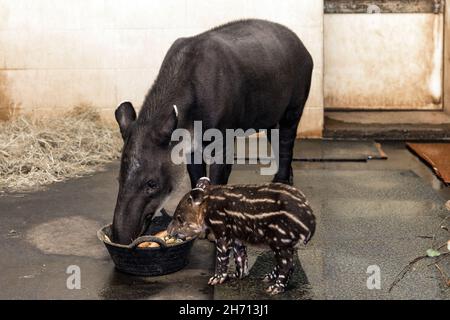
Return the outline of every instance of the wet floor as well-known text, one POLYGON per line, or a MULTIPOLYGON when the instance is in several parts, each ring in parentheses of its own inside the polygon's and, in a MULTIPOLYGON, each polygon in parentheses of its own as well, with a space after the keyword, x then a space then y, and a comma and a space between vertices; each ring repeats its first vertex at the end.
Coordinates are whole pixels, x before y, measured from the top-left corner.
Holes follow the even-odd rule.
MULTIPOLYGON (((312 241, 305 247, 300 247, 297 253, 298 265, 289 293, 276 299, 446 299, 446 292, 440 288, 440 275, 434 268, 412 273, 389 294, 387 289, 403 266, 416 257, 424 254, 430 246, 430 241, 422 238, 433 234, 448 213, 443 199, 410 170, 366 170, 303 169, 295 171, 295 185, 302 189, 309 200, 317 218, 317 229, 312 241), (369 267, 380 269, 380 289, 369 290, 367 285, 369 267)), ((216 289, 214 297, 240 299, 250 297, 262 299, 267 298, 261 287, 260 275, 270 270, 267 260, 272 260, 270 252, 253 252, 249 254, 255 259, 251 277, 240 284, 231 283, 216 289)), ((243 182, 239 175, 233 178, 235 182, 243 182)), ((444 244, 444 233, 439 241, 444 244)))
MULTIPOLYGON (((420 265, 411 273, 390 293, 386 291, 395 276, 407 262, 420 255, 429 247, 430 240, 422 237, 433 234, 444 216, 448 214, 444 207, 445 200, 450 199, 450 190, 439 181, 428 167, 410 153, 401 142, 381 145, 390 159, 365 162, 295 162, 295 182, 308 196, 318 218, 317 234, 307 247, 298 248, 297 267, 288 293, 276 299, 411 299, 449 299, 450 293, 442 285, 440 274, 426 263, 420 265), (378 266, 380 271, 381 289, 367 289, 367 269, 371 266, 378 266)), ((206 285, 214 264, 214 248, 206 241, 197 241, 191 255, 191 262, 185 269, 174 274, 155 278, 133 277, 116 271, 106 251, 94 234, 101 225, 111 222, 117 187, 116 177, 119 164, 112 164, 104 171, 91 176, 52 185, 47 190, 25 195, 6 195, 0 197, 0 249, 2 255, 0 262, 0 299, 175 299, 270 298, 263 293, 265 285, 259 280, 263 273, 272 268, 273 259, 270 252, 252 248, 250 256, 251 272, 249 279, 233 282, 214 290, 206 285), (72 265, 79 266, 81 271, 81 290, 67 288, 67 268, 72 265)), ((237 166, 233 172, 231 182, 267 182, 268 178, 258 176, 258 169, 252 166, 237 166)), ((442 265, 450 271, 450 265, 442 265)), ((169 210, 176 204, 170 203, 169 210)))
POLYGON ((181 271, 171 275, 151 278, 129 276, 116 271, 110 258, 102 243, 96 238, 96 231, 102 226, 111 222, 116 197, 118 164, 108 165, 107 170, 91 176, 52 185, 45 190, 29 194, 15 194, 0 197, 0 255, 0 299, 194 299, 208 299, 213 297, 213 290, 206 284, 214 265, 214 248, 208 241, 196 241, 188 266, 181 271), (70 266, 78 266, 81 273, 81 289, 68 289, 67 284, 70 274, 65 273, 70 266))

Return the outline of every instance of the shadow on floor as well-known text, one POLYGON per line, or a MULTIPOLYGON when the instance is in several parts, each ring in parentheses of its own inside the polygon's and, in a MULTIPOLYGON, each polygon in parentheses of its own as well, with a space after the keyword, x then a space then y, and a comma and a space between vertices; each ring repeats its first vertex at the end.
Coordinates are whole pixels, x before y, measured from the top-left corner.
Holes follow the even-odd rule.
POLYGON ((275 261, 272 250, 256 253, 250 253, 253 255, 257 255, 256 259, 250 270, 250 274, 247 278, 240 280, 236 279, 232 279, 220 287, 220 290, 215 290, 214 299, 255 300, 309 300, 313 298, 309 281, 305 272, 296 253, 294 261, 295 268, 290 281, 286 292, 275 296, 268 295, 265 291, 270 284, 262 281, 263 276, 270 272, 275 265, 275 261))

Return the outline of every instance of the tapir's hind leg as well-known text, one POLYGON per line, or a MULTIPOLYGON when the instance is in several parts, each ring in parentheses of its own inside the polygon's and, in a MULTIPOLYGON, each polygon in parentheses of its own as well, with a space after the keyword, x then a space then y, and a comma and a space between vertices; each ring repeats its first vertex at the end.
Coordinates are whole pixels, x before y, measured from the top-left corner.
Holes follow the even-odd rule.
POLYGON ((297 127, 301 117, 302 112, 295 112, 298 110, 291 110, 290 112, 286 112, 283 118, 280 122, 279 137, 279 154, 278 171, 274 177, 273 182, 279 182, 291 185, 293 184, 293 173, 292 169, 293 149, 297 133, 297 127))
POLYGON ((285 248, 281 250, 275 250, 275 257, 277 265, 277 270, 278 274, 276 276, 274 284, 268 287, 266 291, 272 295, 274 295, 285 291, 289 281, 294 269, 293 258, 295 251, 293 248, 285 248))
POLYGON ((280 120, 279 125, 279 160, 278 171, 274 177, 273 182, 279 182, 291 185, 293 185, 293 172, 292 168, 293 150, 297 134, 297 128, 301 118, 309 94, 310 84, 310 74, 308 80, 305 84, 304 90, 301 90, 298 95, 293 97, 291 103, 280 120))

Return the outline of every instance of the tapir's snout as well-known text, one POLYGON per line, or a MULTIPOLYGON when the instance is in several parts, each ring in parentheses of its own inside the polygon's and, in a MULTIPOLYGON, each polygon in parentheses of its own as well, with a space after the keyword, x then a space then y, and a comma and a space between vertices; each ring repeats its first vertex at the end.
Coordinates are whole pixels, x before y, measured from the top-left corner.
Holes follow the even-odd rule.
MULTIPOLYGON (((139 189, 123 194, 119 191, 116 206, 114 213, 113 228, 113 241, 122 244, 129 244, 144 233, 148 228, 154 215, 161 209, 165 202, 171 195, 172 188, 168 184, 162 185, 161 189, 156 193, 151 194, 147 189, 139 189)), ((120 188, 126 190, 132 188, 120 188)))
POLYGON ((204 231, 202 225, 200 225, 186 221, 178 220, 181 218, 175 213, 174 218, 167 228, 167 233, 172 237, 178 238, 182 240, 190 239, 199 235, 204 231))
POLYGON ((120 204, 116 208, 114 215, 113 225, 112 230, 113 228, 113 242, 126 245, 130 243, 135 239, 140 236, 141 231, 142 227, 139 217, 139 215, 132 212, 127 212, 124 210, 122 210, 120 204))
POLYGON ((119 191, 119 194, 116 205, 112 229, 112 240, 116 243, 127 245, 143 234, 148 227, 156 211, 160 204, 160 198, 153 199, 149 199, 141 195, 122 195, 119 191))
POLYGON ((138 214, 134 214, 131 212, 127 214, 115 214, 113 224, 113 232, 112 236, 115 243, 124 244, 128 244, 130 243, 140 236, 142 236, 148 228, 151 222, 154 213, 138 214))

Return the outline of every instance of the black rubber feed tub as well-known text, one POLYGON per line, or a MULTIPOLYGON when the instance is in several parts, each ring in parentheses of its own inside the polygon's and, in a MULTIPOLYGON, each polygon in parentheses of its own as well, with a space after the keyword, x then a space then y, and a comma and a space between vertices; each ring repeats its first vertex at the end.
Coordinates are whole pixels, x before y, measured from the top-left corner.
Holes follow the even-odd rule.
POLYGON ((175 272, 180 270, 188 264, 189 255, 194 242, 195 238, 181 243, 169 246, 161 239, 150 235, 166 229, 172 218, 162 210, 163 215, 159 217, 154 218, 149 228, 145 234, 150 234, 139 237, 129 245, 123 245, 110 242, 112 230, 110 224, 105 226, 97 232, 97 236, 105 245, 117 269, 122 272, 133 275, 142 276, 158 276, 175 272), (157 242, 161 246, 156 248, 137 248, 139 244, 146 241, 157 242))

